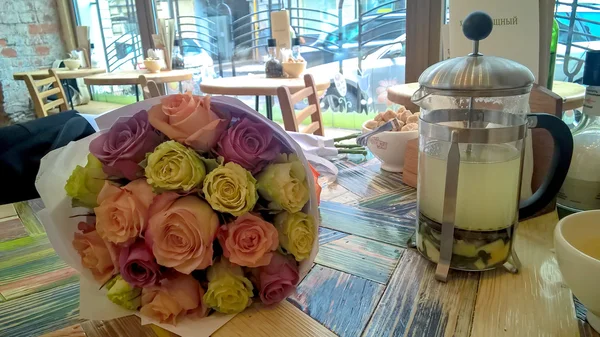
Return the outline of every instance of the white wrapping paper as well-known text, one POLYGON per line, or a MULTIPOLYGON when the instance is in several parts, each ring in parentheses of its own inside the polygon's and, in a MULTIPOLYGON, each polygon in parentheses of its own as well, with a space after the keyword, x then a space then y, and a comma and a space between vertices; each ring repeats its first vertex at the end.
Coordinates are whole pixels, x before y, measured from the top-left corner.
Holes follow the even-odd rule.
MULTIPOLYGON (((87 209, 71 208, 71 200, 66 194, 64 187, 71 173, 77 165, 86 165, 89 143, 101 133, 97 133, 84 139, 70 143, 66 146, 48 153, 41 161, 40 168, 36 180, 36 187, 46 207, 39 214, 40 219, 45 228, 50 241, 59 256, 70 266, 80 272, 80 318, 95 320, 108 320, 135 314, 141 317, 142 324, 153 323, 183 337, 208 337, 235 316, 216 313, 201 319, 182 319, 176 326, 158 323, 136 312, 124 309, 110 301, 106 296, 106 292, 94 279, 90 271, 82 266, 79 256, 71 244, 81 218, 71 218, 70 215, 85 214, 87 209)), ((214 97, 213 102, 215 107, 232 111, 234 116, 244 116, 261 121, 271 126, 277 138, 296 153, 305 166, 311 198, 303 211, 315 218, 315 226, 318 227, 319 217, 313 177, 300 147, 276 124, 257 113, 237 99, 226 97, 214 97)), ((141 110, 146 110, 159 103, 161 98, 159 97, 129 105, 99 116, 95 120, 100 131, 108 129, 120 117, 132 116, 141 110)), ((300 279, 304 278, 312 266, 318 250, 318 238, 316 235, 311 256, 299 264, 300 279)))

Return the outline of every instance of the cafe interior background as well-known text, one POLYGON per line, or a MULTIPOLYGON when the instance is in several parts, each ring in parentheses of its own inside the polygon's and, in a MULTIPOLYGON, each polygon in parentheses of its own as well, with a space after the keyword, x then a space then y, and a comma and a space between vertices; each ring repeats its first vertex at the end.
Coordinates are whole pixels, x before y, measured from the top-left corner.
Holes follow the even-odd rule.
MULTIPOLYGON (((139 69, 150 46, 151 34, 156 31, 158 19, 174 18, 177 26, 176 38, 181 40, 185 67, 194 71, 193 80, 168 85, 169 92, 190 91, 199 93, 199 83, 207 79, 263 73, 267 55, 267 40, 270 34, 271 12, 289 8, 290 28, 304 40, 300 50, 311 71, 329 76, 332 84, 320 99, 324 125, 328 129, 357 130, 377 113, 395 105, 387 99, 387 88, 404 82, 415 82, 421 71, 438 60, 423 58, 436 42, 443 43, 443 34, 422 33, 407 38, 407 15, 415 15, 413 19, 426 24, 429 14, 416 11, 407 14, 407 0, 388 1, 326 0, 286 0, 282 1, 248 0, 167 0, 145 1, 125 0, 32 0, 6 2, 0 16, 0 111, 1 126, 34 119, 33 107, 24 82, 12 78, 14 73, 46 67, 65 58, 74 45, 73 39, 67 36, 67 27, 89 26, 89 42, 95 46, 92 52, 93 63, 109 72, 139 69), (342 73, 346 88, 334 84, 333 76, 342 73), (407 56, 407 45, 420 50, 407 56)), ((600 0, 565 0, 555 2, 554 15, 559 31, 553 79, 557 81, 581 83, 586 50, 598 49, 600 41, 600 0)), ((93 90, 93 100, 123 105, 135 102, 139 92, 133 85, 85 87, 83 81, 69 83, 73 90, 93 90)), ((282 122, 279 104, 273 104, 275 122, 282 122)), ((446 1, 443 21, 447 23, 450 18, 449 1, 446 1)), ((254 107, 254 97, 238 97, 254 107)), ((259 112, 265 114, 265 103, 261 101, 259 112)))

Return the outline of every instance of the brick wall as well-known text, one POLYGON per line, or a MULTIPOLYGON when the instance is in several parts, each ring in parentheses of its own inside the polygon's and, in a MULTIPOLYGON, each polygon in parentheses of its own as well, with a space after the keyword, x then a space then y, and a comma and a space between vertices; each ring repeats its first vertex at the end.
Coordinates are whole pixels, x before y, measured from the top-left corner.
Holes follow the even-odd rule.
POLYGON ((0 121, 19 122, 34 118, 30 97, 24 82, 13 80, 13 73, 37 69, 41 67, 50 67, 55 60, 66 58, 66 52, 60 34, 59 18, 56 9, 56 0, 9 0, 0 2, 0 121))

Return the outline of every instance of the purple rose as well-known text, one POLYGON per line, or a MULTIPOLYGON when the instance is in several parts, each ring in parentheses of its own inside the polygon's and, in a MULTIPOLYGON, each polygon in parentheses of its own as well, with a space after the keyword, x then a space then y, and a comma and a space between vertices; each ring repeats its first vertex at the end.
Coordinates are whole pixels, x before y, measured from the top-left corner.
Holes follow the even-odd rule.
POLYGON ((133 286, 141 287, 145 287, 157 284, 160 274, 160 267, 156 262, 151 250, 143 241, 138 241, 130 246, 121 249, 119 258, 120 272, 123 279, 133 286))
POLYGON ((279 142, 273 135, 273 131, 267 124, 259 122, 252 122, 250 119, 246 118, 239 121, 233 126, 223 133, 218 142, 216 152, 225 159, 225 162, 233 162, 245 168, 253 174, 257 173, 280 153, 281 146, 279 142))
POLYGON ((143 168, 138 164, 145 159, 146 153, 151 152, 160 142, 161 138, 148 121, 147 111, 143 110, 124 121, 115 123, 108 131, 93 140, 90 144, 89 149, 91 153, 103 163, 103 169, 108 175, 120 177, 124 177, 130 180, 136 180, 138 172, 143 168))

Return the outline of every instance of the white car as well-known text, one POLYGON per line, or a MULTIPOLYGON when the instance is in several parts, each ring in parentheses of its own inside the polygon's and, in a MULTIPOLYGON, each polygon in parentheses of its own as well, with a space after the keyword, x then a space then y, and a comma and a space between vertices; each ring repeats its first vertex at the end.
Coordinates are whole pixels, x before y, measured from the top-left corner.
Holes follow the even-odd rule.
POLYGON ((390 103, 387 99, 387 88, 391 86, 405 83, 405 69, 406 61, 404 47, 406 35, 404 34, 388 45, 379 48, 364 58, 360 64, 362 71, 359 71, 359 62, 358 58, 347 59, 342 61, 342 70, 346 85, 345 89, 339 87, 342 82, 333 80, 339 72, 339 61, 308 68, 312 73, 327 74, 332 79, 332 83, 321 101, 322 109, 330 109, 335 112, 348 112, 355 111, 367 113, 374 111, 384 111, 390 103), (355 108, 360 105, 360 109, 355 108))

